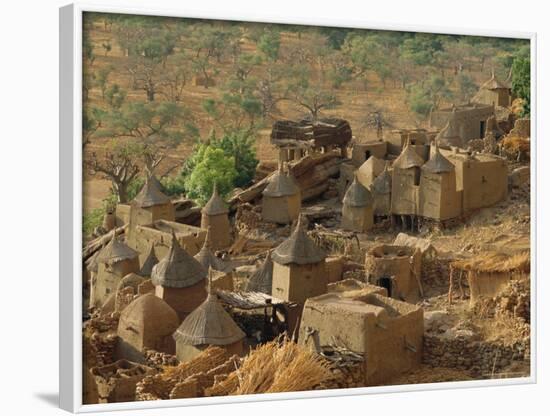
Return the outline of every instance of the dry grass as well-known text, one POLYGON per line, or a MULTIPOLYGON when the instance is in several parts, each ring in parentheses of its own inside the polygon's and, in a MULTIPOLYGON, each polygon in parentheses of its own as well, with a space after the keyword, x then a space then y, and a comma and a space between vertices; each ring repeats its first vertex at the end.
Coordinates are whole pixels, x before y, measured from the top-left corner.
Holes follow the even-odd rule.
POLYGON ((431 367, 423 364, 421 367, 409 373, 397 377, 386 384, 393 385, 420 384, 423 383, 434 383, 454 381, 463 381, 474 380, 467 371, 443 367, 431 367))
POLYGON ((450 264, 452 268, 460 270, 471 271, 479 273, 500 273, 513 272, 528 273, 530 270, 530 251, 520 253, 510 256, 503 253, 495 253, 487 252, 468 259, 456 261, 450 264))
POLYGON ((252 351, 243 361, 239 369, 232 373, 223 381, 208 391, 207 395, 221 395, 225 394, 234 395, 285 392, 310 390, 329 379, 331 375, 327 362, 310 350, 287 339, 282 339, 265 344, 252 351))

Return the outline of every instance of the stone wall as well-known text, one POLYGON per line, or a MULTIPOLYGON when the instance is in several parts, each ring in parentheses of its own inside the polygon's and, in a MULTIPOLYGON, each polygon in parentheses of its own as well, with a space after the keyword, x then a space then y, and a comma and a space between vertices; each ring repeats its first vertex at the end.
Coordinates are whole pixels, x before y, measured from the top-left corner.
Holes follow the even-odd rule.
POLYGON ((514 362, 527 361, 530 359, 530 348, 529 337, 523 340, 509 345, 493 342, 474 341, 462 338, 447 339, 436 336, 425 335, 424 340, 423 359, 423 363, 435 367, 446 367, 469 371, 474 378, 489 378, 500 373, 514 362))
POLYGON ((437 257, 433 259, 423 259, 421 269, 421 278, 424 290, 431 287, 448 286, 450 270, 449 264, 450 266, 451 259, 437 257))

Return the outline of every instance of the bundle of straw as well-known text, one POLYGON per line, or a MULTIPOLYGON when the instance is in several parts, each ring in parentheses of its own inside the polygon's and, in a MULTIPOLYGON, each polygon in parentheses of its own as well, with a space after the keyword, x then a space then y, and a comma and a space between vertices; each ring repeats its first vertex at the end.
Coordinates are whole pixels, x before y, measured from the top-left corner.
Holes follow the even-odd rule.
POLYGON ((138 400, 150 400, 169 399, 171 392, 175 386, 184 381, 195 374, 204 373, 223 364, 230 358, 230 354, 223 348, 211 346, 204 351, 189 362, 182 363, 177 366, 167 366, 163 368, 163 371, 157 374, 145 377, 136 387, 136 392, 138 400))
POLYGON ((207 395, 221 395, 225 394, 234 395, 285 392, 310 390, 329 379, 331 375, 328 362, 314 352, 285 338, 267 343, 252 351, 243 361, 239 369, 230 374, 227 378, 207 391, 207 395))

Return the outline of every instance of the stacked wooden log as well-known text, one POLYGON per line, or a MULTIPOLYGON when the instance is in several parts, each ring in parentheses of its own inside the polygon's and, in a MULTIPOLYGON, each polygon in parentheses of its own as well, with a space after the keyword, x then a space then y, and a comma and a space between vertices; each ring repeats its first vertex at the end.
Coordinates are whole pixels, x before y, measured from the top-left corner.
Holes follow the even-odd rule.
POLYGON ((272 143, 276 145, 295 145, 306 144, 313 147, 317 147, 333 145, 343 146, 348 144, 352 138, 352 131, 350 125, 346 120, 335 118, 328 118, 315 121, 305 119, 297 122, 288 120, 284 120, 276 121, 273 126, 271 136, 272 143))
POLYGON ((186 224, 191 225, 199 225, 201 218, 201 207, 196 205, 195 201, 185 198, 184 198, 173 201, 175 212, 175 218, 178 223, 186 224))

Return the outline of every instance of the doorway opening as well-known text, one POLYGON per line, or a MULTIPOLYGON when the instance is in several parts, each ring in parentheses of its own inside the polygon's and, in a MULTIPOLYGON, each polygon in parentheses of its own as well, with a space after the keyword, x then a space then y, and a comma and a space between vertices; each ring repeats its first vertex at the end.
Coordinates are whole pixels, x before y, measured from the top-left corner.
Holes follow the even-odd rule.
POLYGON ((391 277, 382 277, 378 279, 377 285, 386 289, 387 291, 388 297, 391 297, 392 295, 392 281, 391 277))

